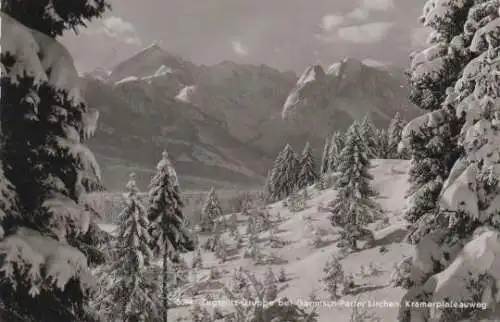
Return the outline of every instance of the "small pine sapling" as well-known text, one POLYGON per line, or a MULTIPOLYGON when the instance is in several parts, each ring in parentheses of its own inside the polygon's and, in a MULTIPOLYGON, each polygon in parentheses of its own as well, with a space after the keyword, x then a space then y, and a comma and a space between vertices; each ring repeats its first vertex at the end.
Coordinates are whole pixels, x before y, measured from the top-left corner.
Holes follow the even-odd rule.
POLYGON ((192 260, 192 265, 190 266, 194 269, 199 268, 203 268, 203 261, 201 253, 201 250, 198 248, 195 253, 192 260))
POLYGON ((278 277, 278 282, 282 283, 287 281, 286 273, 283 265, 280 269, 278 277))
POLYGON ((340 298, 338 294, 339 286, 342 286, 344 282, 344 271, 342 265, 339 260, 336 256, 331 256, 329 260, 327 261, 323 270, 324 274, 322 281, 325 285, 325 289, 330 295, 330 300, 336 300, 340 298))

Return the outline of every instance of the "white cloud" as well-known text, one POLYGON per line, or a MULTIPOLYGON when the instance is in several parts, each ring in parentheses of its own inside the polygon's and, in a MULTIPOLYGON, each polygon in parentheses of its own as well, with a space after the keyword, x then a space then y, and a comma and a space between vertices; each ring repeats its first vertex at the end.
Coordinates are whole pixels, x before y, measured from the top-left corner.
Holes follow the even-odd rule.
POLYGON ((394 0, 363 0, 362 4, 362 8, 365 8, 370 10, 387 11, 393 8, 394 8, 394 0))
POLYGON ((344 22, 345 18, 343 16, 336 14, 329 14, 331 15, 327 15, 322 18, 322 26, 323 30, 327 31, 331 31, 336 27, 340 25, 344 22))
POLYGON ((383 39, 394 24, 391 22, 374 22, 376 23, 371 23, 360 25, 344 27, 338 30, 338 36, 342 39, 351 42, 361 44, 374 43, 379 41, 383 39))
POLYGON ((114 32, 118 34, 131 33, 135 33, 135 29, 133 25, 129 22, 123 20, 122 18, 114 16, 111 16, 111 17, 104 19, 103 22, 104 27, 108 29, 110 32, 114 32))
POLYGON ((117 39, 131 45, 141 45, 142 43, 136 32, 135 27, 130 22, 126 21, 119 17, 112 16, 102 20, 100 25, 97 29, 91 28, 84 29, 85 34, 93 35, 98 34, 104 34, 109 37, 117 39))
POLYGON ((231 44, 234 52, 238 54, 239 55, 245 56, 248 55, 248 49, 244 44, 239 41, 233 41, 231 44))
POLYGON ((347 14, 347 17, 354 20, 365 20, 368 18, 369 14, 369 10, 366 8, 357 8, 347 14))

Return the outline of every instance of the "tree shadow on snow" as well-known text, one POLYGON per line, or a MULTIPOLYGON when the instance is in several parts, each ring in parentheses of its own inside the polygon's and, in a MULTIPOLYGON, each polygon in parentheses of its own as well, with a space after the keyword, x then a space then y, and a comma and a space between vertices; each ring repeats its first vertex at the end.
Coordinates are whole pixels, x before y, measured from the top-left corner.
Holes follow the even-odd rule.
POLYGON ((374 286, 362 286, 355 288, 349 292, 349 295, 359 295, 359 294, 367 292, 385 288, 387 286, 381 285, 376 285, 374 286))

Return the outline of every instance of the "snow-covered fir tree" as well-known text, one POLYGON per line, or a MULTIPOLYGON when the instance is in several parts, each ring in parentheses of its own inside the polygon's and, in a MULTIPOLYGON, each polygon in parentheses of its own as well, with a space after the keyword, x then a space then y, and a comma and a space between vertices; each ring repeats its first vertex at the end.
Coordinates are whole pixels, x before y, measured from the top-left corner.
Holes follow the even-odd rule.
POLYGON ((196 250, 192 260, 191 267, 194 268, 203 268, 203 259, 201 253, 201 249, 199 248, 197 249, 196 250))
POLYGON ((296 190, 297 185, 298 167, 299 162, 296 155, 291 146, 288 143, 280 153, 276 159, 273 167, 270 179, 271 191, 270 199, 274 201, 280 200, 288 196, 296 190))
POLYGON ((313 229, 312 236, 312 240, 311 238, 310 243, 313 247, 318 248, 325 244, 323 238, 318 229, 313 229))
POLYGON ((344 280, 344 271, 342 265, 339 260, 336 256, 332 255, 327 261, 323 269, 324 274, 321 280, 324 284, 324 288, 329 294, 331 300, 338 300, 340 297, 339 291, 343 284, 344 280))
POLYGON ((264 278, 264 283, 266 286, 266 291, 264 295, 265 299, 265 301, 269 303, 270 302, 276 300, 278 293, 278 291, 277 280, 271 267, 268 267, 265 273, 264 278))
POLYGON ((324 173, 336 172, 337 170, 337 160, 339 156, 340 153, 344 147, 344 138, 342 134, 338 131, 335 131, 332 136, 329 147, 327 161, 327 171, 324 173))
POLYGON ((19 220, 20 212, 19 214, 17 197, 13 186, 10 182, 5 176, 2 163, 0 159, 0 240, 4 238, 6 228, 8 231, 8 227, 13 224, 13 220, 19 220), (9 223, 10 220, 12 223, 9 223))
POLYGON ((229 218, 228 223, 228 228, 231 236, 235 237, 237 230, 238 232, 238 220, 237 215, 236 213, 232 213, 229 218))
POLYGON ((241 266, 234 270, 232 277, 231 286, 231 288, 234 293, 238 293, 242 291, 248 284, 248 283, 245 277, 243 268, 241 266))
POLYGON ((161 304, 156 293, 157 281, 147 279, 146 273, 153 260, 153 252, 151 248, 151 237, 148 231, 149 225, 146 208, 139 199, 139 191, 135 182, 135 175, 132 174, 127 184, 126 203, 126 208, 118 215, 119 227, 113 251, 116 255, 113 262, 108 267, 108 278, 113 280, 109 288, 102 291, 102 296, 99 300, 100 306, 107 320, 136 321, 147 321, 158 319, 161 315, 161 304))
MULTIPOLYGON (((348 130, 346 144, 339 157, 338 167, 339 177, 337 178, 336 187, 338 191, 337 196, 330 204, 331 217, 331 221, 334 226, 340 226, 345 228, 349 225, 350 229, 345 229, 356 235, 355 232, 361 230, 361 227, 373 221, 379 213, 379 208, 372 198, 376 195, 375 191, 370 187, 370 182, 373 178, 369 173, 370 162, 366 154, 366 147, 359 134, 358 126, 355 122, 348 130)), ((355 240, 349 239, 356 244, 355 240)), ((354 235, 350 237, 354 238, 354 235)))
MULTIPOLYGON (((168 153, 165 150, 162 154, 162 158, 156 166, 156 171, 149 185, 147 196, 148 203, 147 214, 151 224, 149 228, 152 236, 152 243, 154 251, 163 255, 163 263, 162 294, 164 307, 167 308, 167 287, 165 275, 167 274, 167 258, 173 258, 174 254, 181 252, 190 251, 194 251, 194 241, 191 233, 187 228, 187 224, 182 209, 184 205, 177 175, 168 157, 168 153)), ((163 312, 163 322, 167 319, 166 308, 163 312)))
POLYGON ((301 189, 313 184, 319 179, 318 171, 317 170, 315 161, 310 144, 307 142, 303 150, 298 166, 299 167, 297 181, 297 188, 301 189))
POLYGON ((219 220, 222 215, 222 207, 221 209, 219 198, 215 189, 212 187, 208 194, 207 198, 202 209, 202 214, 201 227, 202 231, 212 231, 215 221, 219 220))
MULTIPOLYGON (((487 305, 486 309, 470 308, 459 310, 413 310, 409 308, 401 308, 399 321, 412 321, 426 316, 435 321, 492 319, 497 318, 500 305, 498 286, 500 277, 496 266, 500 257, 500 189, 498 181, 500 174, 500 133, 498 129, 500 120, 500 1, 463 1, 454 5, 442 3, 436 8, 434 1, 429 1, 424 8, 424 23, 434 29, 433 45, 444 47, 451 53, 466 53, 472 60, 466 62, 465 67, 458 74, 459 78, 447 92, 443 106, 451 106, 464 121, 458 142, 465 154, 456 161, 437 198, 438 210, 424 215, 418 223, 415 255, 413 259, 412 280, 416 285, 403 297, 403 301, 422 299, 429 301, 453 300, 459 302, 479 300, 487 305), (447 39, 450 32, 454 32, 452 40, 447 39)), ((421 65, 434 67, 433 57, 423 56, 421 65)), ((434 114, 427 114, 429 119, 434 114)))
POLYGON ((407 122, 403 120, 399 112, 396 112, 391 122, 387 131, 388 156, 388 158, 395 159, 405 158, 407 156, 403 154, 405 153, 400 153, 398 149, 402 137, 402 133, 403 129, 407 122))
POLYGON ((282 283, 286 281, 287 279, 287 275, 285 271, 284 266, 281 266, 280 269, 278 276, 278 282, 282 283))
POLYGON ((381 159, 388 159, 392 158, 392 156, 390 152, 389 143, 389 139, 387 131, 383 129, 375 129, 376 153, 376 158, 381 159))
MULTIPOLYGON (((469 31, 470 23, 477 23, 476 18, 468 19, 471 7, 475 1, 466 0, 457 3, 427 2, 424 7, 424 13, 420 19, 425 26, 432 29, 432 33, 428 39, 429 47, 411 54, 411 64, 409 72, 410 80, 410 100, 423 110, 430 112, 414 120, 402 130, 401 152, 408 153, 412 161, 409 180, 411 186, 407 196, 411 196, 409 210, 405 216, 415 222, 426 213, 432 213, 438 210, 437 201, 441 183, 448 177, 450 171, 454 164, 463 154, 463 149, 458 143, 458 139, 464 120, 462 116, 455 113, 455 104, 447 101, 447 89, 453 88, 463 69, 476 55, 468 49, 472 39, 473 28, 469 31), (421 205, 416 201, 424 201, 421 205)), ((485 6, 491 5, 486 2, 485 6)))
POLYGON ((329 154, 331 141, 329 137, 328 136, 325 140, 322 157, 320 167, 320 176, 325 174, 326 173, 327 173, 329 165, 329 154))
POLYGON ((222 237, 217 240, 217 243, 215 247, 215 255, 222 263, 226 261, 228 254, 228 246, 223 237, 221 236, 222 237))
POLYGON ((366 147, 365 151, 368 158, 372 159, 377 157, 377 147, 376 132, 376 128, 367 114, 359 124, 357 121, 353 122, 358 124, 354 125, 358 128, 359 135, 366 147))
MULTIPOLYGON (((95 314, 88 309, 89 294, 93 283, 87 264, 93 265, 98 251, 98 227, 95 222, 95 214, 84 201, 85 194, 96 189, 101 189, 99 168, 90 150, 83 144, 94 132, 98 117, 97 111, 90 109, 82 99, 77 85, 79 76, 69 52, 54 37, 72 28, 76 28, 103 15, 108 6, 106 1, 90 1, 81 0, 70 5, 66 2, 40 1, 2 1, 1 106, 1 161, 6 181, 4 186, 12 190, 17 201, 17 209, 12 208, 2 219, 3 239, 0 243, 0 297, 5 308, 0 311, 0 320, 11 321, 96 321, 95 314)), ((8 206, 7 199, 3 199, 4 206, 8 206)))

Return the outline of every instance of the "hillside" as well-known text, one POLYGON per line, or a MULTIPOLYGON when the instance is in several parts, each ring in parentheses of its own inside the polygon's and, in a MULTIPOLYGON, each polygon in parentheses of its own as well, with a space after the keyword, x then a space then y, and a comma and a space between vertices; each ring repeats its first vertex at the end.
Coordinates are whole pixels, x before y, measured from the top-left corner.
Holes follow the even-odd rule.
MULTIPOLYGON (((242 186, 251 187, 261 183, 268 167, 286 142, 292 144, 299 151, 308 139, 319 158, 325 136, 336 130, 344 130, 353 120, 362 118, 366 113, 371 114, 376 125, 385 128, 396 111, 400 111, 407 120, 419 113, 407 100, 408 93, 401 76, 392 71, 377 69, 351 59, 337 64, 342 72, 337 75, 332 71, 325 74, 329 82, 316 80, 305 86, 304 79, 311 75, 310 68, 299 80, 294 73, 278 71, 267 66, 238 64, 226 61, 212 66, 196 65, 169 53, 155 43, 124 61, 109 71, 97 70, 84 76, 81 80, 83 93, 90 105, 101 111, 98 133, 89 143, 103 169, 104 182, 109 190, 121 190, 130 171, 137 171, 139 183, 145 185, 163 149, 168 149, 180 174, 185 188, 205 189, 212 185, 226 187, 242 186), (302 115, 298 122, 290 122, 290 118, 283 119, 282 114, 290 114, 290 97, 299 92, 293 108, 302 115)), ((322 71, 321 67, 312 67, 314 71, 322 71)))
MULTIPOLYGON (((380 194, 378 200, 389 219, 389 223, 385 228, 377 230, 378 222, 368 227, 375 232, 375 247, 348 255, 341 261, 346 274, 352 274, 357 285, 350 295, 343 296, 339 301, 338 307, 326 307, 318 309, 319 321, 331 322, 334 315, 336 321, 348 321, 352 310, 345 306, 356 299, 373 301, 380 306, 369 311, 378 318, 364 321, 395 321, 400 299, 404 292, 402 288, 390 287, 390 275, 395 264, 411 253, 410 245, 403 243, 405 222, 401 218, 401 213, 405 206, 404 194, 407 188, 407 173, 410 161, 394 160, 374 160, 371 172, 374 176, 373 186, 380 194), (370 273, 370 265, 379 271, 370 273), (382 247, 386 248, 387 252, 381 252, 382 247)), ((278 236, 287 243, 283 248, 271 249, 266 241, 269 232, 262 232, 260 245, 265 253, 273 253, 285 263, 270 265, 276 275, 282 266, 290 279, 282 285, 287 285, 279 297, 286 296, 291 301, 306 309, 310 292, 316 290, 317 298, 328 303, 327 293, 322 290, 323 285, 319 282, 325 262, 331 254, 337 253, 338 231, 331 226, 327 219, 328 213, 318 210, 318 206, 325 205, 335 197, 335 190, 318 191, 313 188, 308 188, 311 198, 307 203, 306 209, 297 213, 292 213, 280 202, 270 205, 270 214, 274 221, 280 213, 281 221, 277 227, 278 236), (316 249, 307 243, 312 239, 312 232, 308 230, 304 219, 309 216, 313 226, 321 230, 326 246, 316 249)), ((229 260, 221 265, 211 253, 203 252, 204 268, 191 275, 199 281, 206 280, 211 267, 215 267, 222 273, 222 277, 214 283, 200 282, 194 284, 203 285, 194 298, 210 295, 215 299, 219 298, 222 285, 230 283, 233 270, 240 266, 254 273, 260 278, 265 271, 268 265, 255 266, 249 259, 243 258, 242 252, 232 250, 234 246, 232 239, 228 237, 231 242, 229 247, 232 254, 229 260)), ((189 307, 180 307, 169 310, 173 322, 179 317, 188 315, 189 307)), ((238 217, 240 225, 239 229, 246 242, 245 230, 246 218, 238 217)), ((185 254, 186 263, 191 263, 193 253, 185 254)), ((106 230, 113 231, 113 225, 102 225, 106 230)), ((230 311, 230 306, 218 307, 223 311, 230 311)), ((192 300, 192 296, 185 295, 183 301, 192 300)), ((201 244, 207 237, 200 236, 201 244)), ((194 285, 188 283, 186 289, 194 285)))

